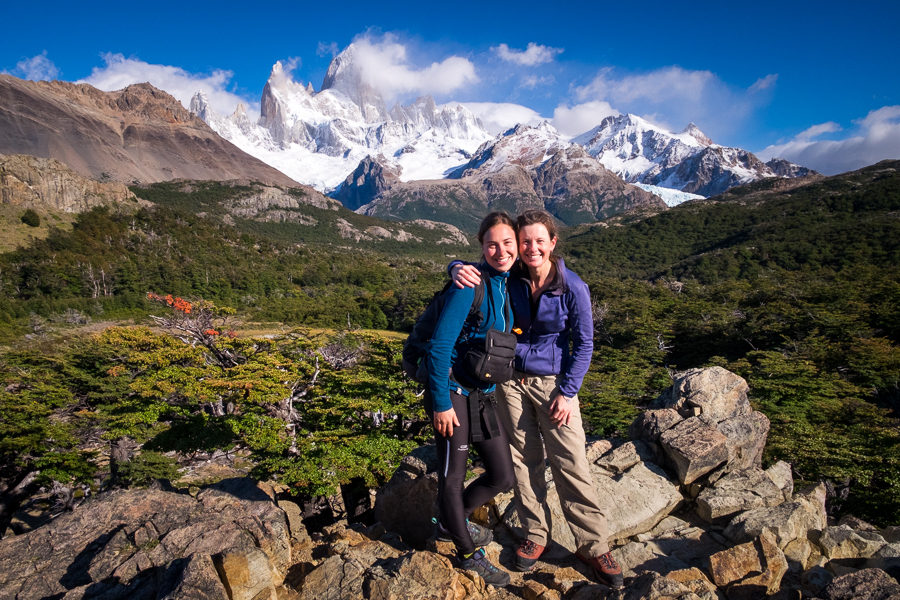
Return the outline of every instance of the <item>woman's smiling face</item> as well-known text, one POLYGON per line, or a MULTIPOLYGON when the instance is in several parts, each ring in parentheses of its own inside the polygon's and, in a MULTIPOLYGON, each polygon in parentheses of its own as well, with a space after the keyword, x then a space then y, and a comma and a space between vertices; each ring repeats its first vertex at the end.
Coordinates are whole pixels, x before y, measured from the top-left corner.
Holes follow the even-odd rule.
POLYGON ((515 231, 509 225, 499 224, 490 228, 484 235, 482 239, 482 248, 484 257, 487 263, 496 270, 503 272, 508 271, 513 265, 517 256, 517 243, 515 231))
POLYGON ((518 236, 520 258, 525 265, 530 268, 539 268, 549 261, 557 242, 557 238, 551 238, 546 226, 540 223, 536 223, 521 227, 518 236))

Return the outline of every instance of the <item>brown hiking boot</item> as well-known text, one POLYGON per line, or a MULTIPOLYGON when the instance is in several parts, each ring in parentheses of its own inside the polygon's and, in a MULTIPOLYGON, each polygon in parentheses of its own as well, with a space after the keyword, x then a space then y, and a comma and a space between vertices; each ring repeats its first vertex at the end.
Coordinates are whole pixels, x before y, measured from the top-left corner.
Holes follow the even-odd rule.
POLYGON ((534 567, 538 559, 545 550, 545 546, 539 545, 528 539, 524 539, 517 549, 514 564, 516 570, 523 572, 531 571, 534 567))
POLYGON ((602 583, 606 584, 615 589, 621 589, 624 585, 624 580, 621 568, 610 552, 594 557, 588 557, 578 554, 579 559, 592 567, 596 578, 602 583))

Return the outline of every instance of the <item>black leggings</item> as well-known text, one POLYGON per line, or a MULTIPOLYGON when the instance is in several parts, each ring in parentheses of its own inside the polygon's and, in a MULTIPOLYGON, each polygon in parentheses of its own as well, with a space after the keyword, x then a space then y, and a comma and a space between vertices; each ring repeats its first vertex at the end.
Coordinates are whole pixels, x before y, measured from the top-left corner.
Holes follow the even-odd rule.
POLYGON ((484 464, 485 472, 469 485, 464 488, 468 459, 470 428, 467 397, 451 392, 450 398, 460 426, 454 428, 452 436, 448 438, 435 434, 439 467, 439 479, 438 502, 440 523, 450 533, 459 554, 469 554, 476 549, 466 525, 466 520, 473 511, 490 500, 497 494, 511 489, 515 482, 508 439, 501 426, 499 434, 472 445, 484 464))

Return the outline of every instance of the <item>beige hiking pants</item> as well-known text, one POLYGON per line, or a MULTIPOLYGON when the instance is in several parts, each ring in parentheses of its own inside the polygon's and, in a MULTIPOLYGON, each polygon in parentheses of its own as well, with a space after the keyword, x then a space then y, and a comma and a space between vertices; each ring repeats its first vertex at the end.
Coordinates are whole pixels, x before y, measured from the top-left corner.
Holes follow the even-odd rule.
POLYGON ((590 473, 585 450, 585 436, 577 397, 571 400, 574 405, 568 425, 554 426, 550 420, 549 407, 552 397, 557 393, 556 376, 530 376, 517 372, 514 379, 499 386, 498 414, 509 435, 516 481, 515 494, 518 512, 527 538, 539 545, 546 546, 550 537, 550 510, 547 504, 547 485, 545 477, 545 449, 564 515, 573 534, 579 553, 588 556, 596 556, 609 552, 607 520, 599 504, 590 473))

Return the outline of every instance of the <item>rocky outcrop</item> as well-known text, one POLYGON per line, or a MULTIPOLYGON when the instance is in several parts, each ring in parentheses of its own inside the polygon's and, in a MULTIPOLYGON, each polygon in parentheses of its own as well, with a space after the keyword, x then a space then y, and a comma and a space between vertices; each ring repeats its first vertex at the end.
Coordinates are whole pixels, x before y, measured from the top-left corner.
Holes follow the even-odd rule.
POLYGON ((101 182, 78 174, 56 160, 23 155, 0 155, 0 203, 25 208, 73 213, 83 212, 100 205, 110 206, 125 205, 138 206, 138 199, 124 184, 113 182, 101 182))
POLYGON ((432 522, 437 484, 435 451, 431 446, 420 447, 406 457, 389 482, 377 493, 374 524, 367 526, 342 522, 307 532, 298 505, 276 496, 272 487, 242 479, 225 481, 192 495, 158 490, 111 492, 90 500, 34 531, 0 540, 0 598, 108 598, 349 599, 368 598, 525 599, 716 600, 747 598, 900 599, 900 537, 896 526, 880 529, 853 517, 831 523, 825 510, 825 484, 795 492, 788 463, 747 467, 732 449, 742 441, 725 437, 726 452, 720 466, 686 484, 660 438, 680 423, 695 419, 717 431, 718 424, 755 413, 744 404, 746 389, 740 378, 718 368, 680 374, 653 408, 637 418, 631 428, 638 438, 619 445, 601 439, 586 447, 596 487, 607 509, 614 555, 622 566, 627 586, 619 593, 594 580, 588 568, 579 562, 549 473, 552 544, 531 573, 512 572, 513 549, 520 539, 511 492, 474 512, 472 519, 493 529, 494 541, 485 548, 490 560, 511 572, 512 583, 505 589, 490 588, 479 576, 456 568, 453 544, 435 539, 432 522), (701 508, 713 492, 724 498, 742 497, 741 488, 769 490, 762 504, 737 502, 709 523, 701 508))
POLYGON ((89 597, 139 597, 274 598, 291 561, 291 537, 285 514, 274 504, 271 491, 248 480, 228 480, 199 492, 196 497, 159 490, 115 491, 96 499, 34 531, 2 540, 0 547, 0 598, 89 597))
POLYGON ((241 150, 215 133, 208 125, 188 111, 172 96, 148 84, 132 85, 116 92, 104 92, 86 84, 74 84, 58 81, 27 81, 0 74, 0 153, 30 155, 58 160, 86 177, 124 182, 154 182, 175 179, 221 180, 246 179, 287 186, 297 186, 297 182, 241 150))
POLYGON ((345 180, 331 196, 351 210, 355 210, 377 197, 392 186, 399 182, 399 170, 392 166, 381 156, 377 157, 367 156, 345 180))

